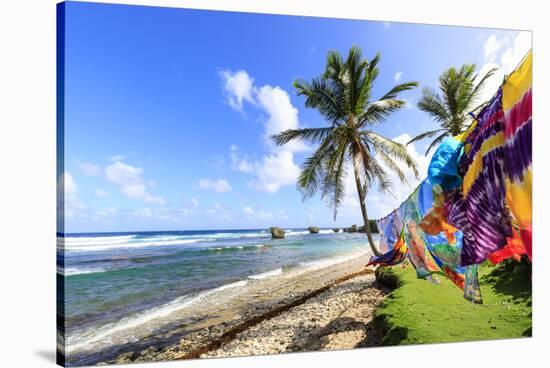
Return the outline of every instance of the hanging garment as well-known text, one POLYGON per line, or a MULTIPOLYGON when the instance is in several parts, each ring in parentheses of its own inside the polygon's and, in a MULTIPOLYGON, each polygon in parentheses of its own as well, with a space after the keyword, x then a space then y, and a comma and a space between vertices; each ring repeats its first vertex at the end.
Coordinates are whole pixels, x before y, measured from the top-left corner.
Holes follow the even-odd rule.
POLYGON ((530 259, 532 259, 532 125, 532 53, 530 52, 522 63, 508 78, 502 88, 502 101, 504 113, 505 159, 505 182, 507 203, 514 217, 519 225, 520 234, 523 244, 530 259))
POLYGON ((409 197, 400 208, 403 212, 404 230, 404 235, 408 250, 408 257, 411 263, 416 268, 417 277, 421 278, 425 278, 435 272, 441 271, 428 249, 426 244, 424 231, 419 225, 422 221, 423 216, 421 211, 431 204, 429 199, 423 196, 427 194, 424 186, 425 180, 409 197))
POLYGON ((419 225, 424 231, 424 238, 427 248, 443 274, 458 287, 464 290, 464 297, 469 300, 478 303, 482 303, 481 296, 479 289, 479 284, 477 280, 467 280, 466 277, 473 277, 477 278, 477 272, 466 273, 466 268, 461 266, 460 258, 462 249, 463 236, 461 231, 447 223, 444 210, 445 208, 445 192, 440 184, 433 185, 427 180, 420 185, 418 199, 420 212, 423 217, 419 225))
POLYGON ((503 247, 511 233, 511 223, 505 203, 504 168, 504 116, 501 103, 502 88, 497 93, 489 103, 481 111, 477 116, 477 124, 473 129, 464 139, 465 147, 459 162, 459 174, 463 174, 462 191, 458 190, 446 201, 448 222, 463 232, 463 244, 461 256, 461 265, 466 266, 480 263, 487 259, 489 254, 503 247))
POLYGON ((494 265, 495 265, 507 259, 512 258, 517 261, 521 261, 521 256, 527 253, 522 240, 520 236, 516 230, 513 230, 513 237, 509 238, 506 245, 502 248, 492 253, 488 256, 489 261, 494 265))
POLYGON ((407 247, 404 241, 404 236, 402 231, 392 248, 381 256, 372 256, 367 266, 373 265, 392 266, 400 264, 404 262, 407 258, 407 247))
POLYGON ((444 139, 434 153, 428 167, 428 178, 431 183, 435 185, 439 185, 446 190, 449 190, 457 188, 462 184, 462 178, 458 172, 458 164, 463 152, 463 143, 454 137, 449 137, 444 139))
POLYGON ((473 302, 480 304, 482 303, 482 299, 481 292, 479 285, 478 272, 478 264, 467 266, 465 268, 465 279, 464 294, 464 298, 473 302))
POLYGON ((376 221, 376 222, 380 236, 379 245, 379 250, 381 253, 385 253, 393 249, 400 235, 401 231, 396 228, 394 219, 395 219, 394 211, 387 216, 383 218, 376 221))

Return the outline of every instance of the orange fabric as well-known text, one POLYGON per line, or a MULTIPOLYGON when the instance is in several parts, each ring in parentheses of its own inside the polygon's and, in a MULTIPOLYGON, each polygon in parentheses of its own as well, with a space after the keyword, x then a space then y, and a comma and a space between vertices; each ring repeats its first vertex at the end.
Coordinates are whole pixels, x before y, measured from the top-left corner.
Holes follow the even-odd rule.
POLYGON ((493 265, 495 265, 509 258, 513 258, 517 261, 519 261, 522 255, 527 254, 522 237, 514 229, 512 237, 508 238, 507 244, 502 248, 490 254, 489 254, 488 258, 493 265))

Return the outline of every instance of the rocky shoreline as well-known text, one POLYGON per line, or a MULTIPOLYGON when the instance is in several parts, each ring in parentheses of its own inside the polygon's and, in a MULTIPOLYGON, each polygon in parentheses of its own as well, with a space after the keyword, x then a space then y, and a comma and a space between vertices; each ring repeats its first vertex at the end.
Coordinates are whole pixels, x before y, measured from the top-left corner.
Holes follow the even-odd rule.
POLYGON ((319 277, 319 283, 303 290, 295 289, 290 290, 285 298, 266 303, 261 303, 238 316, 215 325, 206 326, 186 334, 176 343, 166 346, 155 344, 139 350, 124 352, 114 359, 97 365, 200 358, 274 354, 288 352, 345 349, 378 345, 377 336, 370 325, 375 309, 387 294, 376 285, 373 269, 365 267, 366 256, 354 260, 313 272, 311 278, 319 277))
POLYGON ((275 317, 265 320, 238 334, 235 338, 216 349, 201 355, 201 358, 276 354, 290 352, 347 349, 359 347, 377 345, 377 333, 369 334, 374 329, 369 325, 373 318, 375 309, 385 296, 384 292, 374 286, 374 274, 370 273, 355 277, 351 279, 333 286, 320 294, 293 308, 275 317))

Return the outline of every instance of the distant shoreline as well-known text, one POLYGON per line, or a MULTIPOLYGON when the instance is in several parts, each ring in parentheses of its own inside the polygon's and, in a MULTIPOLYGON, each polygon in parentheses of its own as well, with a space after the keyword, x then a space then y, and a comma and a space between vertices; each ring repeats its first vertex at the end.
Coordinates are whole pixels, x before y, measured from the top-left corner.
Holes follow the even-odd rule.
MULTIPOLYGON (((116 235, 135 234, 173 233, 207 232, 227 232, 250 231, 269 231, 269 226, 267 227, 241 228, 223 229, 189 229, 167 230, 137 230, 119 231, 81 232, 57 232, 56 235, 60 237, 87 236, 93 235, 102 236, 116 235)), ((307 230, 309 226, 295 227, 278 226, 286 230, 307 230)), ((349 226, 343 226, 319 227, 320 230, 331 230, 338 227, 342 233, 345 228, 349 226)))

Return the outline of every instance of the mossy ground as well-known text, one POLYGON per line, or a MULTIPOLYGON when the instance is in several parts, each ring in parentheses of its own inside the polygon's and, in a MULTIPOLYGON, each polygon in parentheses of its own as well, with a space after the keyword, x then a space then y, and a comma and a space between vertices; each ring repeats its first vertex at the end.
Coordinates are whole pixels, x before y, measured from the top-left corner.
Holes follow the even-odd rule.
POLYGON ((462 291, 443 276, 438 276, 441 284, 435 285, 429 281, 416 279, 415 271, 411 265, 380 268, 377 272, 377 277, 382 284, 394 289, 378 310, 374 323, 383 336, 381 345, 393 345, 468 341, 516 338, 531 336, 531 286, 530 265, 525 262, 520 263, 508 261, 497 266, 481 265, 479 274, 483 304, 474 304, 463 298, 462 291))

